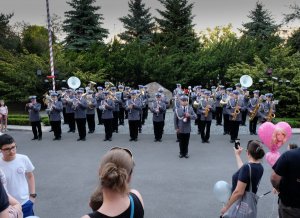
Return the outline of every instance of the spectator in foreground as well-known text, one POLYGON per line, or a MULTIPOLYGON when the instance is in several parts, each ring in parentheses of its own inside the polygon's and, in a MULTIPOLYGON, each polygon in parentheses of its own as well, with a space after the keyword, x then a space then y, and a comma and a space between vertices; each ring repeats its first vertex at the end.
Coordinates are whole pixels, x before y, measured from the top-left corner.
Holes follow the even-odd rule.
POLYGON ((273 167, 273 172, 271 176, 271 182, 273 186, 279 194, 279 202, 278 208, 279 218, 299 218, 300 216, 300 156, 300 148, 295 148, 297 149, 292 149, 282 154, 273 167))
POLYGON ((26 155, 18 154, 16 150, 17 146, 15 140, 11 136, 7 134, 0 135, 0 150, 3 155, 0 159, 0 167, 3 171, 6 178, 6 182, 7 192, 14 197, 17 201, 21 203, 22 207, 22 211, 25 217, 34 215, 33 209, 33 205, 35 200, 36 195, 35 190, 35 181, 33 172, 34 168, 30 160, 26 155))
POLYGON ((143 202, 142 198, 140 194, 137 190, 130 189, 129 186, 131 180, 134 164, 132 153, 128 149, 116 147, 110 150, 102 159, 99 171, 99 183, 97 189, 91 197, 90 205, 94 211, 94 212, 84 216, 81 218, 96 218, 109 217, 128 218, 132 217, 137 218, 144 218, 144 209, 143 202))

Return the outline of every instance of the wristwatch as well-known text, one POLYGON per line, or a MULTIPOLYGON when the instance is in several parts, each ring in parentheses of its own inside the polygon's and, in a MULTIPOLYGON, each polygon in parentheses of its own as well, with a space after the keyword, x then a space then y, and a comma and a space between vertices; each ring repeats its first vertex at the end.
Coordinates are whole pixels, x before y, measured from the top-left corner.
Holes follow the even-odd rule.
POLYGON ((35 198, 37 197, 37 194, 35 192, 34 194, 30 194, 30 197, 35 198))

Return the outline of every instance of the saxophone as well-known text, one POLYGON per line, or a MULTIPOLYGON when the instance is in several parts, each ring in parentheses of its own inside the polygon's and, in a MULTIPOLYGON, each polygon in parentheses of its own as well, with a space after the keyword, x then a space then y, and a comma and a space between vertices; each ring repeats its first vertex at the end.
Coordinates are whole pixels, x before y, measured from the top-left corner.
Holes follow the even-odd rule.
POLYGON ((260 107, 260 106, 262 99, 260 98, 253 111, 251 113, 250 111, 249 117, 250 122, 251 121, 255 118, 260 107))
POLYGON ((273 118, 274 120, 275 116, 275 113, 273 113, 273 102, 270 106, 270 107, 267 117, 266 115, 266 120, 267 122, 271 122, 273 118))
POLYGON ((235 121, 236 121, 238 114, 240 114, 239 106, 238 105, 238 100, 236 103, 236 107, 235 105, 234 111, 232 116, 232 120, 235 121))

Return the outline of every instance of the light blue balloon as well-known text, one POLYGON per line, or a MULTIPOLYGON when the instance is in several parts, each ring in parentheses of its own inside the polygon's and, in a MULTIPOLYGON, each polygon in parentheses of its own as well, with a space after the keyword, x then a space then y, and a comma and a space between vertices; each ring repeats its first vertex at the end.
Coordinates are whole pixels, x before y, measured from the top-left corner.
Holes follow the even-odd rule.
POLYGON ((227 182, 223 181, 219 181, 214 185, 213 192, 218 201, 223 202, 221 203, 226 203, 231 195, 231 187, 227 182))

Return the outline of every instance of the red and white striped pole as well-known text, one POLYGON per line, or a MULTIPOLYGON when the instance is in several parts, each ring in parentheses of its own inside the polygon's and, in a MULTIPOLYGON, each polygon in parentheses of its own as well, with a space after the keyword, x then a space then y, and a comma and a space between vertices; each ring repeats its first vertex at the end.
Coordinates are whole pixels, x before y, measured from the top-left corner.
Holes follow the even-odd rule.
POLYGON ((52 78, 52 81, 53 91, 55 91, 55 82, 54 65, 53 53, 52 42, 52 31, 51 22, 49 6, 49 0, 46 0, 47 15, 48 29, 49 48, 50 58, 50 65, 51 73, 51 77, 47 77, 50 78, 52 78))

